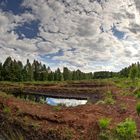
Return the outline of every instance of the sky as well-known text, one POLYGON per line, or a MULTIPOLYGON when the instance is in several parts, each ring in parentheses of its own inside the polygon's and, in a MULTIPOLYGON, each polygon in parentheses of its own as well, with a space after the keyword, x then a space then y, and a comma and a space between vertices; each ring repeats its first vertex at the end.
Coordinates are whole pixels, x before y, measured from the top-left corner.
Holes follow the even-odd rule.
POLYGON ((27 57, 31 62, 35 59, 40 61, 53 69, 60 67, 61 69, 65 66, 72 70, 79 69, 86 72, 90 72, 106 70, 111 71, 118 71, 124 67, 140 60, 140 0, 0 0, 0 61, 3 62, 9 55, 14 59, 20 60, 25 64, 27 57))

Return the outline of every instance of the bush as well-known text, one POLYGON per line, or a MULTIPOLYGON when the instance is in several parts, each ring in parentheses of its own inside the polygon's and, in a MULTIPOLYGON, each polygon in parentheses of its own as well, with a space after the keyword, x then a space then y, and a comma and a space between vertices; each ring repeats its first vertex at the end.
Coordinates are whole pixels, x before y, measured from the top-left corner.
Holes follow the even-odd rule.
POLYGON ((103 118, 99 120, 99 125, 100 129, 107 129, 110 123, 111 119, 107 118, 103 118))
POLYGON ((136 109, 138 116, 140 115, 140 101, 138 104, 137 102, 136 109))
POLYGON ((118 124, 115 130, 116 136, 117 139, 120 140, 134 140, 136 137, 136 132, 137 132, 135 120, 134 122, 132 119, 128 119, 128 117, 125 121, 118 124))

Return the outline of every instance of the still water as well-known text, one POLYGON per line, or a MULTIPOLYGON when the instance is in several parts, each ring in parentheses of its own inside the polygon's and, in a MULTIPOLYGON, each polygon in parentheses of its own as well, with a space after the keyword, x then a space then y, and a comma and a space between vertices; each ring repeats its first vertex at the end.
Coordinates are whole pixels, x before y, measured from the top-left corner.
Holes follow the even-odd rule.
POLYGON ((56 106, 60 104, 64 105, 68 107, 73 106, 83 105, 87 103, 87 100, 81 100, 75 99, 71 99, 57 98, 46 98, 46 103, 53 106, 56 106))
POLYGON ((83 105, 87 103, 87 99, 77 99, 63 98, 58 98, 54 97, 56 98, 46 96, 36 95, 30 95, 26 94, 26 95, 19 96, 19 95, 15 97, 23 98, 23 99, 32 101, 37 102, 44 104, 48 104, 54 106, 60 105, 60 104, 68 107, 72 106, 75 107, 73 106, 83 105))

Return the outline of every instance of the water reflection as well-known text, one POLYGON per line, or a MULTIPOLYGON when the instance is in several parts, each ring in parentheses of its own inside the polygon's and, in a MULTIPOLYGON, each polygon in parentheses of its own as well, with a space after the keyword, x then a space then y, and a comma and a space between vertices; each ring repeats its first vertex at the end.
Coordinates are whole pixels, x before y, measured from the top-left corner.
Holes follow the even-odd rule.
POLYGON ((44 104, 48 104, 54 106, 60 105, 58 104, 64 105, 68 107, 70 106, 74 106, 83 105, 87 103, 87 100, 85 99, 75 99, 61 98, 54 98, 45 96, 37 95, 31 95, 23 94, 25 95, 20 94, 20 95, 15 96, 26 100, 27 100, 35 102, 38 102, 44 104))
POLYGON ((55 98, 46 98, 46 103, 50 105, 56 106, 60 104, 64 105, 68 107, 70 106, 74 106, 83 105, 87 103, 87 100, 83 100, 73 99, 69 99, 55 98))

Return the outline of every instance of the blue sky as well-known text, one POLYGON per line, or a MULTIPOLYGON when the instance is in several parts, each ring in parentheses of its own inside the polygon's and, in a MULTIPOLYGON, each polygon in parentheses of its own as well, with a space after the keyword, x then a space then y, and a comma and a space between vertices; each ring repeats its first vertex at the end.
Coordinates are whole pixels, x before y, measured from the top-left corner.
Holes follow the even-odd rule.
POLYGON ((108 70, 118 71, 123 67, 127 66, 133 62, 139 61, 140 43, 140 2, 137 0, 126 1, 118 0, 109 0, 111 1, 99 0, 92 1, 86 0, 59 0, 61 1, 53 0, 0 0, 0 54, 1 56, 0 61, 3 62, 6 57, 10 55, 14 58, 21 60, 25 63, 28 57, 32 62, 35 58, 36 59, 50 66, 54 69, 58 67, 62 68, 66 66, 73 70, 76 69, 80 69, 87 72, 89 71, 108 70))

